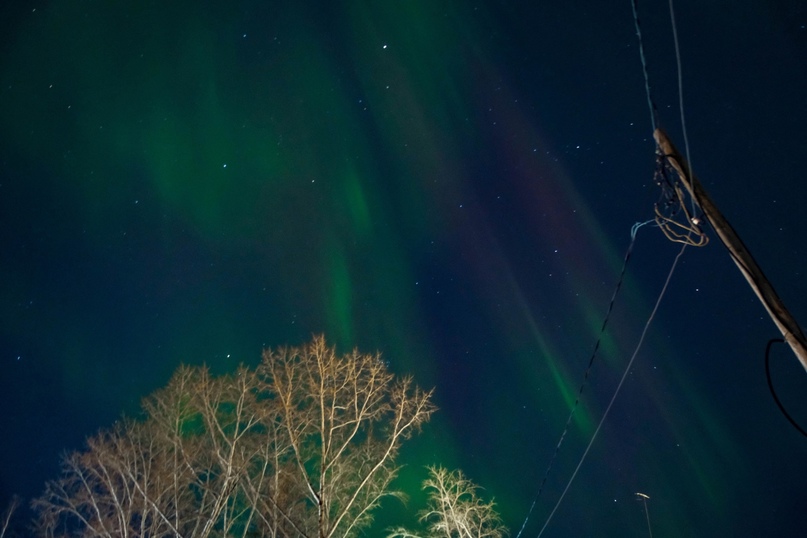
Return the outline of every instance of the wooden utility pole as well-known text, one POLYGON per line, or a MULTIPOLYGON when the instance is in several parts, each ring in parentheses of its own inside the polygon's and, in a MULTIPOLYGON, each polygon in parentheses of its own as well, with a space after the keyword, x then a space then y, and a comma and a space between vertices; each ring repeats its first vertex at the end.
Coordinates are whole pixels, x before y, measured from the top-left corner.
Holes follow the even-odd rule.
POLYGON ((691 173, 687 162, 678 151, 662 129, 655 129, 654 137, 663 155, 675 170, 694 201, 701 209, 720 239, 729 251, 732 258, 746 279, 802 365, 807 371, 807 340, 801 329, 787 309, 758 265, 735 231, 714 204, 695 175, 691 173))

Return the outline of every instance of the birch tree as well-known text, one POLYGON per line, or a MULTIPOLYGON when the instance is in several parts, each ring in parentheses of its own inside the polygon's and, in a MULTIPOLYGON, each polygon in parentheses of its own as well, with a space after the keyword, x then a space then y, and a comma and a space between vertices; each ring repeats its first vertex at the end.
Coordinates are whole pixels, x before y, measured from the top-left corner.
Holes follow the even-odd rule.
MULTIPOLYGON (((479 488, 460 471, 449 471, 442 467, 429 467, 429 476, 424 482, 423 486, 428 496, 428 508, 420 512, 420 521, 427 526, 426 538, 502 538, 509 535, 495 509, 495 502, 485 501, 479 495, 479 488)), ((397 528, 386 538, 423 538, 417 534, 402 528, 397 528)))
POLYGON ((398 470, 395 462, 401 443, 417 432, 433 413, 432 392, 419 389, 409 377, 395 379, 378 354, 351 353, 340 356, 318 336, 311 343, 298 347, 264 351, 262 363, 254 370, 241 366, 234 375, 213 377, 207 368, 180 366, 167 386, 143 400, 143 419, 126 419, 88 439, 86 449, 64 456, 61 477, 47 484, 44 494, 33 502, 38 514, 37 529, 41 535, 121 538, 155 536, 206 538, 215 536, 328 538, 354 536, 372 521, 372 513, 383 497, 399 495, 389 487, 398 470))

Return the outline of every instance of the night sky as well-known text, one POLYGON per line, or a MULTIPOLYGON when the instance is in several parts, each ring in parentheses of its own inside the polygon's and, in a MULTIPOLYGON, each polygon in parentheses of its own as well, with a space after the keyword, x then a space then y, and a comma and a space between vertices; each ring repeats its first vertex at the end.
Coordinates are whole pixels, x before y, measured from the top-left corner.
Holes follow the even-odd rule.
MULTIPOLYGON (((139 399, 165 384, 179 363, 207 364, 218 374, 258 363, 264 346, 300 345, 321 332, 339 351, 380 351, 395 372, 412 374, 421 386, 435 386, 439 413, 403 454, 405 487, 411 494, 427 463, 460 468, 494 497, 514 537, 527 515, 577 394, 621 268, 632 224, 650 219, 658 196, 651 122, 630 1, 530 2, 453 0, 233 1, 5 1, 0 9, 0 504, 16 493, 29 501, 58 473, 60 453, 81 448, 86 437, 139 409, 139 399)), ((593 446, 544 536, 648 536, 645 514, 634 493, 647 493, 653 536, 806 536, 807 532, 807 442, 778 411, 765 383, 764 346, 779 333, 711 230, 709 246, 685 249, 640 352, 593 446)), ((807 324, 807 222, 804 160, 807 143, 807 4, 799 0, 676 1, 675 8, 683 72, 684 109, 693 169, 756 258, 797 320, 807 324)), ((649 224, 639 230, 627 273, 578 409, 523 536, 536 537, 576 466, 619 381, 680 247, 649 224)), ((661 124, 684 149, 674 46, 668 2, 641 0, 639 10, 652 91, 661 124)), ((788 349, 778 345, 770 358, 778 394, 794 418, 807 425, 807 375, 788 349)))

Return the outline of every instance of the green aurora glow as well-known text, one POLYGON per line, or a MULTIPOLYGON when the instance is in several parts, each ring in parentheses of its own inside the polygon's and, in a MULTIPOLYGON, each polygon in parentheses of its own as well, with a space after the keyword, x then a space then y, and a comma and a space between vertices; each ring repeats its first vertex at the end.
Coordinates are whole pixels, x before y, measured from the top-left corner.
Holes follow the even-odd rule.
MULTIPOLYGON (((557 92, 539 81, 527 90, 518 66, 507 32, 507 8, 461 2, 346 2, 316 9, 307 3, 244 2, 238 8, 181 1, 168 3, 58 2, 21 15, 2 57, 0 121, 6 192, 27 204, 24 236, 42 238, 2 267, 2 325, 33 354, 49 360, 30 375, 47 395, 31 405, 66 406, 75 426, 60 450, 125 412, 135 412, 138 399, 164 383, 179 362, 206 363, 219 372, 259 360, 261 347, 298 343, 321 331, 341 349, 381 350, 395 372, 412 373, 423 386, 437 385, 441 413, 404 455, 410 464, 401 483, 416 484, 420 465, 437 462, 462 468, 496 498, 509 525, 517 532, 567 417, 621 266, 628 233, 615 234, 614 218, 626 229, 649 212, 655 190, 633 205, 608 212, 610 201, 593 201, 594 181, 581 175, 557 138, 548 105, 557 92), (36 314, 22 310, 32 297, 36 314)), ((598 441, 570 498, 557 515, 560 535, 645 536, 641 507, 629 503, 633 492, 652 485, 651 516, 659 535, 711 535, 736 517, 741 486, 754 474, 750 456, 737 443, 737 430, 708 391, 711 378, 692 379, 698 366, 677 361, 682 341, 670 342, 665 328, 651 333, 645 358, 664 373, 640 366, 598 441)), ((558 495, 602 414, 676 250, 647 228, 640 231, 639 247, 653 243, 634 263, 661 269, 628 276, 593 375, 531 527, 536 530, 558 495)), ((634 49, 623 57, 639 122, 645 118, 634 49)), ((631 134, 639 173, 652 174, 652 149, 640 135, 631 134)), ((622 80, 595 93, 597 101, 614 104, 623 91, 622 80)), ((591 24, 595 49, 618 31, 591 24)), ((633 48, 630 20, 619 13, 625 45, 633 48)), ((562 78, 571 67, 548 68, 544 78, 562 78)), ((661 327, 679 322, 676 316, 661 314, 661 327)), ((575 58, 579 48, 569 43, 563 53, 575 58)))

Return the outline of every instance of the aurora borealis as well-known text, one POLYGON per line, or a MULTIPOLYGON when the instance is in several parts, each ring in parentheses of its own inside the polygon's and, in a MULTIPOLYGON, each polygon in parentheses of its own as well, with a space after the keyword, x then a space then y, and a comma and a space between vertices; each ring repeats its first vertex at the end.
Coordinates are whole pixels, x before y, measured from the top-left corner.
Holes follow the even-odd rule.
MULTIPOLYGON (((58 473, 59 455, 125 413, 137 413, 139 399, 165 384, 179 363, 207 364, 218 373, 258 362, 263 346, 297 345, 322 332, 339 350, 381 351, 392 369, 436 390, 439 413, 404 453, 406 489, 423 476, 422 465, 437 463, 462 470, 494 497, 514 537, 527 513, 576 396, 621 267, 633 223, 650 219, 659 193, 653 181, 654 147, 630 2, 384 1, 111 2, 67 0, 47 3, 13 2, 0 8, 0 457, 0 503, 16 493, 30 500, 58 473)), ((644 512, 634 493, 646 493, 654 536, 805 536, 805 441, 777 411, 766 384, 763 363, 766 342, 779 335, 712 232, 708 247, 686 249, 642 350, 591 451, 544 536, 648 536, 644 512)), ((807 322, 803 149, 807 116, 807 9, 796 0, 705 5, 676 1, 686 119, 694 170, 742 237, 798 321, 807 322)), ((536 536, 564 487, 613 393, 679 248, 650 225, 639 230, 630 266, 579 407, 523 536, 536 536)), ((674 49, 667 2, 639 2, 652 89, 662 124, 682 148, 674 49)), ((780 397, 794 417, 807 424, 806 376, 789 351, 775 347, 772 372, 780 397)))

